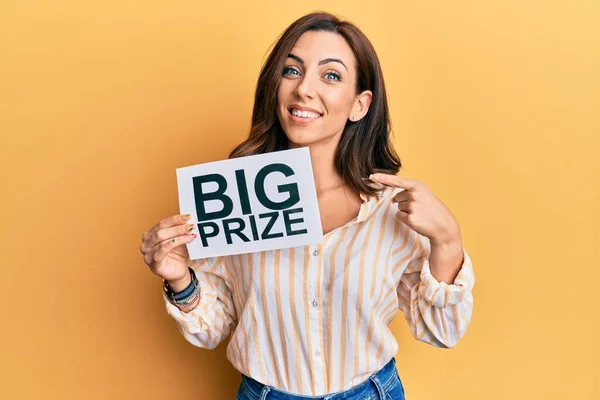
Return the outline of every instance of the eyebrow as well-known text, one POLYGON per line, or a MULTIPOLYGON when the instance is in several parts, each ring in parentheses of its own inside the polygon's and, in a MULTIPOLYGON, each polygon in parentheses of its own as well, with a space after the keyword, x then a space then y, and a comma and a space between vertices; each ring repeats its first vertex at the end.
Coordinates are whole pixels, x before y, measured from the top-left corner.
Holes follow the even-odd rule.
MULTIPOLYGON (((344 63, 341 59, 333 58, 325 58, 327 59, 320 60, 317 65, 321 65, 326 64, 332 62, 337 62, 343 65, 346 69, 348 72, 348 69, 344 63)), ((293 59, 304 65, 304 61, 299 57, 295 55, 290 53, 288 57, 293 59)))

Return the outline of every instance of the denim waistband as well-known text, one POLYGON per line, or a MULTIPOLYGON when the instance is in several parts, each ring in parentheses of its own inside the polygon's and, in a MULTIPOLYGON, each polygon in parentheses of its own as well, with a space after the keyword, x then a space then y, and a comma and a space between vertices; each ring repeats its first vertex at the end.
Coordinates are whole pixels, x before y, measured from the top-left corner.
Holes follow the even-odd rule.
POLYGON ((361 399, 385 399, 383 392, 387 391, 389 387, 394 384, 397 373, 395 358, 392 358, 388 363, 377 372, 361 383, 353 387, 346 390, 319 396, 305 396, 294 394, 269 386, 263 384, 247 376, 242 374, 242 384, 250 396, 259 400, 266 398, 274 400, 323 400, 347 397, 361 399), (264 395, 268 392, 268 396, 264 395))

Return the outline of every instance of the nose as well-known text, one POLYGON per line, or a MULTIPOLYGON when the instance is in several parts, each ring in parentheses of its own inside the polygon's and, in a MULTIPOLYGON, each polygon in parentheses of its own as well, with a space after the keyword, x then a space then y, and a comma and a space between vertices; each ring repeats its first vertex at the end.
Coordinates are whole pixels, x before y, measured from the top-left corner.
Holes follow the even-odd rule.
POLYGON ((306 98, 313 99, 315 96, 314 85, 311 80, 311 77, 306 73, 302 78, 298 80, 299 82, 295 90, 295 96, 300 99, 301 98, 306 98))

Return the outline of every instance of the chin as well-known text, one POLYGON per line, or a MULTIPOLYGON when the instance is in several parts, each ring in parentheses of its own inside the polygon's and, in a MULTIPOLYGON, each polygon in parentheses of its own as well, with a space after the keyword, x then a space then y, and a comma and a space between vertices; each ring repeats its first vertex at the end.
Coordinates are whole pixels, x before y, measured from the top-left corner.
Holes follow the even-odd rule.
POLYGON ((300 146, 304 146, 316 143, 321 141, 325 138, 320 135, 313 132, 308 131, 296 130, 292 128, 292 129, 285 132, 289 142, 296 145, 300 146))

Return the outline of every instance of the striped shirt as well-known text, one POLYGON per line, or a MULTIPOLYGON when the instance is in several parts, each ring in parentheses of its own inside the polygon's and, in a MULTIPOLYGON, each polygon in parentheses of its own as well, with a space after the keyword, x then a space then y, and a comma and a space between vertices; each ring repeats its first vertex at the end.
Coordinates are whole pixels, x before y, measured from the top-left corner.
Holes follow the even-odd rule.
POLYGON ((415 339, 440 347, 453 347, 464 334, 472 316, 474 274, 470 258, 463 247, 464 262, 452 285, 437 281, 430 272, 429 264, 430 244, 429 239, 417 233, 395 217, 397 206, 390 200, 399 189, 387 187, 379 196, 361 195, 362 201, 358 216, 343 226, 325 234, 321 244, 194 260, 191 265, 200 281, 201 297, 198 306, 189 312, 182 312, 163 295, 167 311, 173 317, 186 340, 199 347, 213 349, 232 333, 227 349, 227 358, 238 371, 262 383, 291 393, 308 396, 317 396, 349 389, 367 379, 396 355, 399 344, 388 327, 398 310, 402 311, 415 339))

